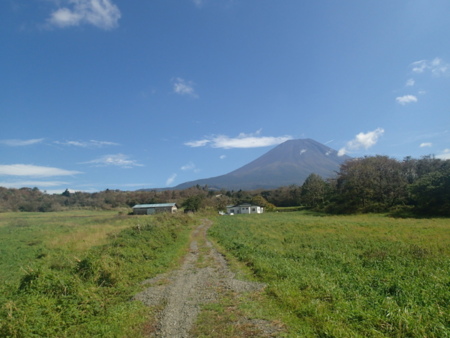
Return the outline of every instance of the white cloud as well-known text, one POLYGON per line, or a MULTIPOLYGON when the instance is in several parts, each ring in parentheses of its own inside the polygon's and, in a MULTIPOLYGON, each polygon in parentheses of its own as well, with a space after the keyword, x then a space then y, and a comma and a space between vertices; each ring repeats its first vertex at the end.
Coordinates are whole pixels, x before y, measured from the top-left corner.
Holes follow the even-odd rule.
POLYGON ((137 166, 144 166, 135 161, 136 160, 131 160, 130 161, 129 156, 122 154, 116 154, 112 155, 106 155, 94 160, 86 162, 83 163, 88 164, 93 164, 97 166, 116 166, 124 168, 129 168, 137 166))
POLYGON ((31 139, 27 140, 13 139, 0 140, 0 144, 6 145, 9 146, 26 146, 35 144, 40 143, 45 139, 41 138, 39 139, 31 139))
POLYGON ((307 149, 303 149, 300 151, 300 155, 305 154, 303 153, 307 152, 307 149))
POLYGON ((182 166, 181 169, 182 170, 184 171, 189 170, 195 170, 196 167, 194 163, 192 162, 191 162, 187 163, 188 164, 182 166))
POLYGON ((125 184, 115 184, 116 186, 125 187, 147 187, 153 184, 147 183, 127 183, 125 184))
POLYGON ((66 176, 78 174, 82 173, 78 171, 73 171, 57 168, 31 165, 19 164, 14 164, 12 165, 0 165, 0 175, 15 176, 45 177, 60 176, 66 176))
POLYGON ((407 80, 405 85, 408 87, 411 87, 415 85, 415 80, 413 79, 409 79, 407 80))
POLYGON ((175 180, 177 176, 177 174, 172 174, 166 181, 166 185, 168 186, 172 184, 175 180))
POLYGON ((212 141, 205 139, 203 140, 202 140, 186 142, 185 145, 187 145, 191 147, 201 147, 206 145, 212 141))
POLYGON ((226 158, 226 155, 221 155, 219 158, 222 160, 226 158))
POLYGON ((65 141, 63 142, 59 141, 55 141, 56 144, 71 146, 81 147, 86 148, 101 148, 105 146, 115 146, 119 145, 118 143, 106 141, 88 140, 90 141, 65 141))
POLYGON ((68 184, 68 182, 54 181, 19 181, 15 182, 0 182, 0 186, 7 188, 13 188, 32 187, 54 187, 68 184))
POLYGON ((180 78, 176 78, 173 82, 173 91, 176 93, 180 95, 185 95, 190 96, 194 98, 198 98, 198 95, 195 93, 194 86, 193 82, 189 81, 185 81, 184 79, 180 78))
POLYGON ((197 168, 195 164, 191 161, 185 165, 184 164, 181 168, 181 170, 186 171, 192 171, 196 173, 200 172, 200 169, 197 168))
POLYGON ((423 73, 427 68, 427 61, 425 60, 422 60, 414 62, 411 64, 412 70, 413 72, 418 73, 423 73))
POLYGON ((112 0, 66 0, 67 7, 62 7, 52 12, 48 21, 52 26, 63 27, 77 26, 81 24, 90 24, 102 29, 108 30, 117 27, 121 14, 119 8, 110 1, 112 0))
MULTIPOLYGON (((68 188, 62 188, 58 189, 45 189, 45 193, 48 195, 58 194, 59 195, 63 193, 68 188)), ((74 193, 78 191, 79 190, 76 190, 68 189, 70 193, 74 193)))
POLYGON ((45 189, 45 191, 44 192, 49 195, 57 194, 59 195, 66 191, 66 189, 71 193, 82 192, 91 192, 89 193, 98 192, 96 191, 86 191, 70 189, 65 188, 62 188, 58 189, 45 189))
POLYGON ((209 143, 212 148, 221 148, 225 149, 238 148, 249 148, 264 147, 268 146, 277 145, 293 138, 291 136, 273 137, 265 137, 259 136, 260 130, 254 134, 250 134, 240 133, 237 137, 233 138, 223 135, 216 135, 200 140, 196 141, 186 142, 185 145, 192 147, 198 147, 205 146, 209 143))
POLYGON ((397 97, 396 100, 397 102, 402 105, 405 105, 409 103, 417 102, 418 100, 416 96, 412 95, 403 95, 405 96, 397 97))
POLYGON ((428 142, 424 142, 426 143, 421 143, 420 146, 421 148, 428 147, 432 147, 432 143, 428 142))
POLYGON ((204 4, 205 0, 193 0, 193 2, 196 6, 200 8, 204 4))
POLYGON ((446 63, 441 59, 440 58, 436 58, 430 61, 428 60, 422 60, 414 62, 411 64, 412 70, 413 72, 418 73, 422 73, 429 72, 435 76, 448 75, 450 74, 450 64, 446 63))
POLYGON ((347 154, 348 152, 348 150, 344 147, 342 148, 338 151, 338 156, 343 156, 347 154))
POLYGON ((372 131, 366 133, 360 132, 362 133, 357 134, 355 138, 347 143, 345 147, 341 148, 338 152, 338 156, 342 156, 346 154, 350 151, 358 150, 362 148, 367 149, 371 147, 376 144, 378 140, 384 133, 384 129, 378 128, 372 131))
POLYGON ((436 156, 436 158, 438 158, 444 160, 450 160, 450 149, 445 149, 442 153, 436 156))

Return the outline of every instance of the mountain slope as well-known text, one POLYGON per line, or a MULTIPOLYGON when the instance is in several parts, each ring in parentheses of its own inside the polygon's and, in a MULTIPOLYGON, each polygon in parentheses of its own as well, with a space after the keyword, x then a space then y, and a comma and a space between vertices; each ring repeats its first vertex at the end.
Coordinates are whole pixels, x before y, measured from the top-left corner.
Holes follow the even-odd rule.
POLYGON ((230 190, 238 190, 269 189, 294 184, 301 185, 304 181, 311 173, 315 173, 325 178, 333 177, 342 163, 351 157, 345 156, 338 156, 336 151, 320 143, 310 139, 299 139, 286 141, 255 160, 242 167, 227 174, 215 177, 188 182, 176 186, 175 189, 183 189, 188 188, 197 184, 201 186, 207 185, 211 188, 222 188, 230 190))

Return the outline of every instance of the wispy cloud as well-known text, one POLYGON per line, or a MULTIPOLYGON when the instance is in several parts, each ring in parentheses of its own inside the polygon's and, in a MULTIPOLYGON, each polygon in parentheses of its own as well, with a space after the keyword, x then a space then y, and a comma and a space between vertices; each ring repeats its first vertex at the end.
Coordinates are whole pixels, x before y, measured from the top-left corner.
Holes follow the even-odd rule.
POLYGON ((128 155, 121 154, 116 154, 112 155, 106 155, 96 159, 86 162, 83 163, 86 164, 92 164, 96 166, 115 166, 123 168, 130 168, 138 166, 143 166, 143 165, 134 160, 130 160, 128 155))
POLYGON ((191 81, 187 81, 181 78, 175 78, 173 81, 173 90, 176 94, 189 96, 194 98, 198 98, 198 96, 195 91, 194 88, 194 83, 191 81))
POLYGON ((172 174, 166 181, 166 186, 168 186, 172 184, 173 184, 173 183, 175 180, 177 176, 177 174, 172 174))
POLYGON ((255 132, 257 133, 252 134, 248 134, 242 133, 235 137, 234 138, 223 135, 216 135, 200 140, 186 142, 185 145, 192 147, 200 147, 208 145, 214 148, 232 149, 233 148, 248 148, 265 147, 279 144, 291 139, 293 138, 289 135, 278 137, 267 137, 259 136, 260 131, 255 132))
POLYGON ((69 184, 68 182, 54 181, 19 181, 15 182, 0 182, 0 186, 7 188, 13 188, 32 187, 55 187, 69 184))
POLYGON ((79 174, 82 172, 76 171, 68 170, 57 168, 31 165, 21 164, 14 164, 10 165, 0 165, 0 175, 13 176, 19 176, 42 177, 67 176, 79 174))
POLYGON ((222 160, 226 158, 226 155, 222 155, 218 158, 222 160))
POLYGON ((32 139, 26 140, 16 139, 12 139, 0 140, 0 144, 2 144, 8 146, 14 146, 12 147, 19 146, 26 146, 35 144, 40 143, 45 139, 41 138, 39 139, 32 139))
POLYGON ((355 151, 362 148, 367 149, 371 147, 377 143, 379 138, 384 134, 384 129, 378 128, 372 131, 366 133, 360 132, 362 133, 357 134, 355 138, 347 143, 345 147, 341 148, 338 152, 338 156, 342 156, 346 154, 351 151, 355 151))
POLYGON ((196 6, 200 8, 201 7, 202 7, 205 1, 206 0, 192 0, 195 5, 196 6))
MULTIPOLYGON (((153 184, 147 183, 128 183, 124 184, 115 184, 116 185, 122 187, 144 187, 152 185, 153 184)), ((114 185, 114 184, 110 184, 113 185, 114 185)))
POLYGON ((418 101, 417 97, 413 95, 403 95, 405 96, 396 97, 396 100, 399 104, 404 105, 411 103, 414 103, 418 101))
POLYGON ((118 26, 118 21, 121 17, 121 13, 118 7, 109 0, 65 0, 66 7, 61 7, 52 12, 48 21, 53 26, 60 27, 65 28, 63 27, 77 26, 83 24, 89 24, 105 30, 109 30, 118 26))
POLYGON ((411 65, 412 71, 419 74, 429 72, 435 76, 450 75, 450 65, 437 57, 432 60, 422 60, 414 62, 411 65))
POLYGON ((45 193, 49 195, 58 194, 58 195, 61 194, 66 191, 67 188, 70 193, 82 192, 91 193, 93 193, 99 191, 97 190, 87 190, 73 189, 69 189, 66 187, 62 188, 56 189, 45 189, 45 193))
POLYGON ((420 148, 428 147, 432 147, 432 143, 428 142, 424 142, 426 143, 421 143, 420 146, 420 148))
POLYGON ((106 141, 90 140, 88 141, 55 141, 55 143, 61 145, 78 147, 87 148, 101 148, 107 146, 115 146, 119 145, 118 143, 106 141))
POLYGON ((437 155, 436 158, 438 158, 444 160, 450 160, 450 149, 445 149, 442 153, 437 155))
POLYGON ((181 170, 186 171, 192 170, 195 171, 197 170, 196 165, 192 162, 190 162, 186 164, 181 167, 181 170))
POLYGON ((211 140, 209 139, 202 139, 204 140, 200 140, 187 142, 184 144, 187 145, 191 147, 201 147, 205 146, 210 143, 211 143, 211 140))
POLYGON ((405 85, 408 87, 411 87, 415 85, 415 80, 413 79, 409 79, 407 80, 405 85))

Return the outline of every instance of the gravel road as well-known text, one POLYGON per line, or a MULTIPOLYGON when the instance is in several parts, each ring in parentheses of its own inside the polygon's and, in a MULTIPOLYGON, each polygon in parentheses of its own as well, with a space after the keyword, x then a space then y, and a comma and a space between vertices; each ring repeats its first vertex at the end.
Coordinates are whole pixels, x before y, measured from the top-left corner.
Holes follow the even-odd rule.
MULTIPOLYGON (((185 257, 180 269, 168 274, 163 274, 145 281, 149 286, 146 290, 136 295, 135 299, 141 301, 148 306, 157 306, 162 309, 158 315, 157 322, 153 332, 149 333, 149 337, 194 337, 190 334, 190 330, 195 321, 202 304, 217 301, 222 291, 227 289, 238 293, 262 290, 266 285, 259 283, 242 281, 235 279, 235 275, 230 271, 224 258, 206 238, 206 231, 211 225, 211 221, 205 219, 202 224, 194 231, 190 245, 190 251, 185 257)), ((280 328, 272 326, 268 321, 242 318, 242 320, 254 326, 260 337, 276 337, 280 328)))

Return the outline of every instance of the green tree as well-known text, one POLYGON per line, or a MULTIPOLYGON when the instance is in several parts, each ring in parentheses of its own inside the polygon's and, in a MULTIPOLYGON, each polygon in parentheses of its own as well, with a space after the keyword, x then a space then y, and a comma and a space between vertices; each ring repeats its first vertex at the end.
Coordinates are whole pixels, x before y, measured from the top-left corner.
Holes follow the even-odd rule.
POLYGON ((396 160, 385 156, 374 156, 350 160, 341 165, 337 180, 338 202, 345 211, 384 211, 395 205, 405 202, 407 197, 407 180, 402 169, 402 164, 396 160))
POLYGON ((254 204, 263 207, 265 211, 273 211, 275 208, 275 206, 267 201, 264 197, 260 195, 257 195, 252 197, 252 204, 254 204))
POLYGON ((184 200, 181 206, 186 210, 194 211, 198 211, 200 208, 202 204, 204 197, 200 195, 196 195, 188 197, 184 200))
POLYGON ((418 211, 427 214, 441 215, 450 216, 450 161, 447 161, 447 165, 442 167, 441 169, 427 174, 423 176, 410 186, 410 191, 414 202, 418 211))
POLYGON ((327 184, 322 178, 322 177, 316 174, 312 173, 306 179, 302 186, 301 193, 301 198, 302 204, 308 207, 312 208, 316 208, 320 207, 324 205, 327 191, 327 184))

